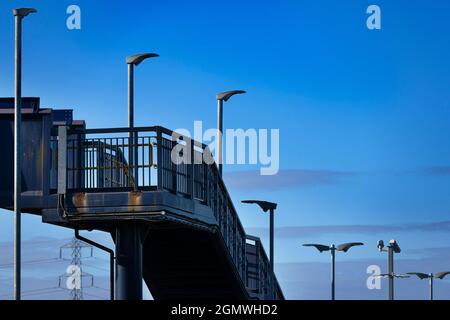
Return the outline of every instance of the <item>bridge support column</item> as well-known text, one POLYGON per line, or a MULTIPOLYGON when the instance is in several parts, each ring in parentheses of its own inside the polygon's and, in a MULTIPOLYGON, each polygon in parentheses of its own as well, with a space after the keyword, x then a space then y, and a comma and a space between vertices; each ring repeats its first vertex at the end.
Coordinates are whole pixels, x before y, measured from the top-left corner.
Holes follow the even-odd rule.
POLYGON ((142 244, 145 238, 145 233, 142 226, 139 225, 135 222, 121 222, 116 228, 115 242, 116 250, 116 277, 115 296, 116 300, 142 300, 143 283, 143 251, 142 244))

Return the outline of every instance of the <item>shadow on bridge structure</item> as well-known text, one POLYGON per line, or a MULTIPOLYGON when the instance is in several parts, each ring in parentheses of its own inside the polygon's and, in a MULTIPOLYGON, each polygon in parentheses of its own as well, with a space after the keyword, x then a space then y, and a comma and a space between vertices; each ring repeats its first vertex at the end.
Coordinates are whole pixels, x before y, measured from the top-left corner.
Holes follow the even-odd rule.
MULTIPOLYGON (((269 260, 259 238, 246 234, 216 164, 204 161, 209 152, 207 146, 186 137, 173 135, 172 131, 162 127, 87 129, 85 122, 72 119, 72 110, 60 110, 40 107, 40 98, 22 98, 22 191, 21 196, 23 212, 42 216, 42 222, 77 230, 98 230, 110 233, 115 244, 115 299, 142 299, 142 278, 155 299, 284 299, 283 293, 270 267, 269 260), (170 155, 177 145, 187 152, 190 163, 175 164, 170 155), (130 163, 130 154, 135 159, 130 163)), ((14 98, 0 98, 0 135, 4 152, 0 160, 0 207, 11 210, 13 206, 13 148, 14 98)))

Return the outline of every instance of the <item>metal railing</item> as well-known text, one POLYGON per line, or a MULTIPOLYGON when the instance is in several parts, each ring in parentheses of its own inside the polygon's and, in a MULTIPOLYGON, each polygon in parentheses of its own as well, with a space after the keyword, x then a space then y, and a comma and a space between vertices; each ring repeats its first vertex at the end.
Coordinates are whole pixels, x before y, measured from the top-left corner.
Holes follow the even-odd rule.
POLYGON ((252 236, 247 236, 246 239, 247 271, 246 286, 252 298, 264 300, 283 300, 284 296, 277 280, 272 274, 270 270, 270 262, 265 252, 260 239, 252 236))
MULTIPOLYGON (((199 202, 210 207, 218 224, 222 236, 228 248, 229 253, 243 282, 249 287, 248 275, 252 273, 248 263, 254 263, 258 266, 259 276, 257 280, 260 284, 258 290, 266 284, 268 277, 262 275, 268 272, 269 264, 263 249, 258 247, 257 259, 249 262, 247 237, 228 192, 215 163, 209 164, 204 161, 204 157, 212 157, 207 146, 186 137, 175 135, 171 130, 159 127, 125 128, 71 130, 67 131, 67 190, 83 192, 103 192, 109 190, 130 190, 137 189, 142 191, 155 190, 170 192, 199 202), (171 158, 177 151, 182 156, 185 151, 188 163, 176 164, 171 158)), ((54 136, 51 144, 52 154, 51 187, 56 190, 57 182, 57 136, 54 136)))

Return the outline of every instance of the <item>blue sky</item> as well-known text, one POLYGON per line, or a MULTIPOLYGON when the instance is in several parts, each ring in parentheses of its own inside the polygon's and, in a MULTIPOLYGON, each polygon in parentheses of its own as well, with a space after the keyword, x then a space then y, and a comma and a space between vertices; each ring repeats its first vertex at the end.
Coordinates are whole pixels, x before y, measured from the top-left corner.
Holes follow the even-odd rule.
MULTIPOLYGON (((215 93, 235 88, 248 90, 248 94, 234 98, 225 107, 225 125, 230 128, 280 128, 280 152, 281 172, 276 176, 263 179, 256 174, 257 166, 225 166, 224 176, 245 227, 266 239, 264 228, 268 220, 255 208, 242 206, 239 201, 245 198, 260 198, 278 202, 277 226, 297 228, 288 237, 279 229, 276 255, 279 279, 286 288, 288 298, 328 298, 328 286, 315 285, 329 279, 318 266, 311 268, 311 275, 303 276, 299 270, 308 270, 309 263, 327 266, 328 257, 298 246, 304 242, 338 243, 358 240, 368 244, 342 257, 342 277, 358 269, 362 277, 344 281, 340 284, 347 297, 380 298, 383 293, 368 291, 364 286, 365 265, 385 262, 375 247, 376 239, 397 238, 404 251, 398 258, 405 269, 418 267, 427 272, 450 267, 441 263, 448 260, 450 234, 448 223, 450 219, 450 151, 448 139, 450 135, 450 61, 449 26, 450 5, 448 1, 379 1, 306 1, 190 1, 58 1, 3 1, 0 5, 0 96, 11 96, 13 92, 13 20, 10 10, 16 6, 36 6, 40 12, 24 21, 24 95, 41 97, 43 106, 75 109, 75 118, 86 120, 89 127, 126 126, 126 56, 138 52, 158 52, 162 57, 141 65, 136 72, 136 124, 192 129, 194 120, 202 120, 207 129, 215 126, 215 93), (382 9, 382 30, 370 32, 366 27, 366 8, 375 2, 382 9), (65 27, 66 9, 70 4, 78 4, 82 11, 82 30, 70 31, 65 27), (380 226, 362 232, 354 226, 380 226), (448 258, 437 259, 436 250, 448 258)), ((24 240, 44 236, 65 239, 71 236, 69 231, 44 225, 34 216, 24 219, 24 240)), ((12 216, 5 212, 0 213, 0 242, 12 241, 12 216)), ((417 292, 405 288, 404 296, 421 299, 420 284, 411 283, 419 288, 417 292)), ((450 281, 444 281, 448 289, 440 295, 450 299, 450 281)))

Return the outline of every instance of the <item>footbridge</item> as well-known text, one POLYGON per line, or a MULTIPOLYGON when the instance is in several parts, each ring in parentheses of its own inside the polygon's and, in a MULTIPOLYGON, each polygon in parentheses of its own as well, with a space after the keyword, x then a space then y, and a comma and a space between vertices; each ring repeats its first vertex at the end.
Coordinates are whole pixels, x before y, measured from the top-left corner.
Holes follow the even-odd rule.
MULTIPOLYGON (((84 121, 72 120, 72 110, 58 110, 50 108, 40 108, 39 98, 24 98, 22 114, 22 192, 21 197, 23 212, 42 216, 42 222, 78 230, 100 230, 111 234, 115 244, 115 299, 142 299, 142 278, 155 299, 285 299, 275 276, 271 271, 269 261, 259 238, 251 236, 246 233, 215 163, 204 160, 211 157, 207 146, 178 135, 163 127, 87 129, 84 121), (187 163, 177 163, 171 160, 174 154, 188 159, 187 163)), ((0 160, 0 208, 13 209, 13 124, 14 120, 13 99, 3 97, 0 101, 0 136, 4 152, 0 160)))

